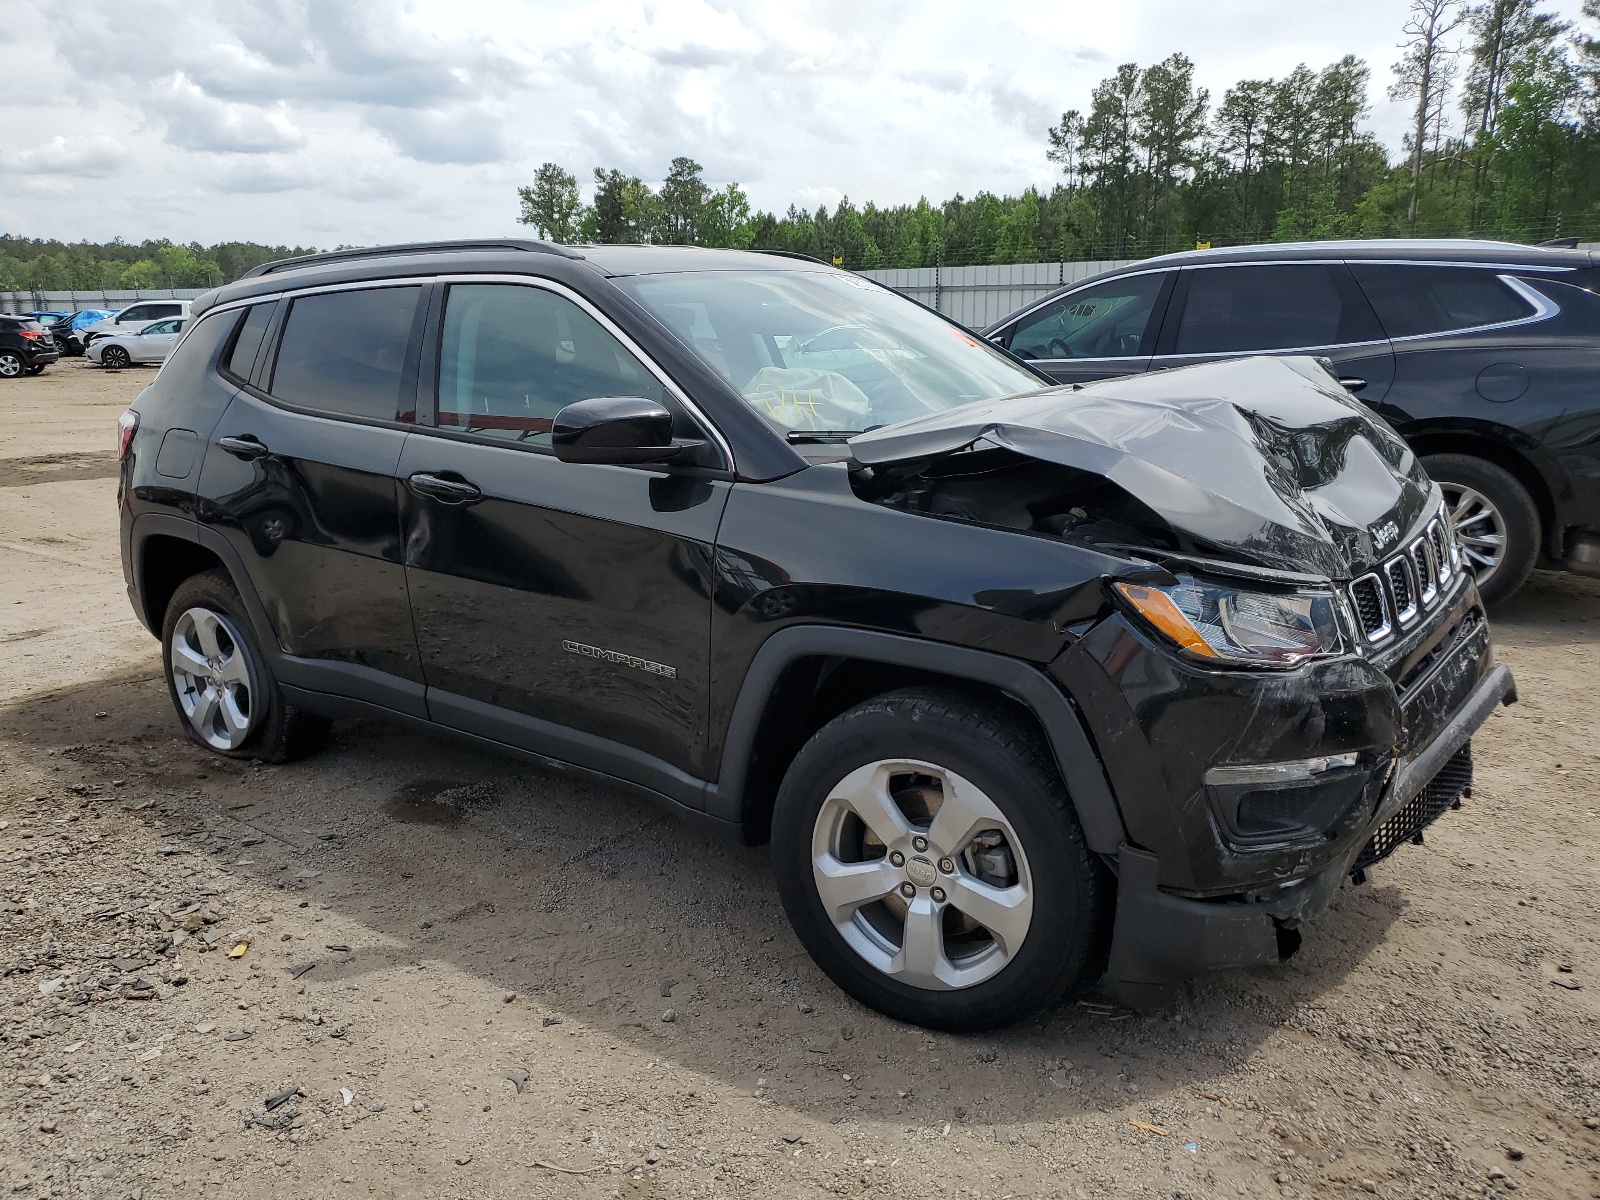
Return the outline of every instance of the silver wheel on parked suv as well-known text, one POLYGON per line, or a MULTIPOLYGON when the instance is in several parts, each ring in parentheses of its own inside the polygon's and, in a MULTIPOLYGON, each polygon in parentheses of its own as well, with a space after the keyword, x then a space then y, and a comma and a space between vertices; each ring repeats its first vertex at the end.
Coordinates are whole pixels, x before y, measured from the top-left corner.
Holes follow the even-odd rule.
POLYGON ((1481 590, 1505 559, 1507 531, 1505 519, 1497 507, 1481 492, 1462 484, 1441 484, 1441 490, 1455 529, 1457 538, 1481 590))
POLYGON ((908 985, 935 991, 968 987, 994 976, 1013 959, 1026 937, 1032 918, 1032 880, 1019 838, 997 806, 972 782, 936 764, 911 760, 883 760, 855 769, 831 789, 816 818, 812 849, 813 874, 819 896, 844 941, 874 968, 908 985))
POLYGON ((0 350, 0 378, 18 378, 24 373, 25 365, 20 355, 10 350, 0 350))
POLYGON ((241 636, 225 615, 208 609, 194 606, 181 613, 172 631, 170 649, 171 670, 176 697, 185 717, 201 740, 216 750, 236 750, 245 742, 257 723, 256 684, 241 636))

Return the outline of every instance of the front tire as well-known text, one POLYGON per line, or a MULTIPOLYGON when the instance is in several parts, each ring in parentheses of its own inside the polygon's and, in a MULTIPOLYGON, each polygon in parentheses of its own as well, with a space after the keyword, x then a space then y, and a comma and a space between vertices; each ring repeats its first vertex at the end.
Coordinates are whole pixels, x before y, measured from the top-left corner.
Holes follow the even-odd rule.
POLYGON ((1541 538, 1541 523, 1535 502, 1520 482, 1506 469, 1480 458, 1459 454, 1436 454, 1421 459, 1423 467, 1440 486, 1468 564, 1476 576, 1480 593, 1487 607, 1498 605, 1517 591, 1527 579, 1538 557, 1541 538))
POLYGON ((163 658, 170 696, 187 735, 203 748, 227 757, 282 763, 312 753, 324 743, 330 724, 323 718, 298 710, 287 702, 256 640, 239 595, 227 573, 219 569, 196 574, 179 586, 169 603, 162 630, 163 658))
POLYGON ((131 355, 123 348, 119 346, 106 347, 100 358, 101 366, 107 369, 116 370, 124 369, 132 365, 131 355))
POLYGON ((816 962, 838 986, 863 1003, 896 1019, 958 1033, 1012 1024, 1090 982, 1104 943, 1107 890, 1103 870, 1090 854, 1050 753, 1031 729, 999 703, 920 688, 890 693, 859 705, 826 724, 795 757, 780 788, 773 815, 772 850, 779 893, 794 929, 816 962))

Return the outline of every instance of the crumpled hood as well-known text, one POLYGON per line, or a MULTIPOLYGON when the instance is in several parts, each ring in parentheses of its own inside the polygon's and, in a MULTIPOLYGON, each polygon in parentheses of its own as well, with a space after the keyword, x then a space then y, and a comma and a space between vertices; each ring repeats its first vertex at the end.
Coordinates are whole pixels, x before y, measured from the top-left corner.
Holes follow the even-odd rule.
POLYGON ((1352 578, 1391 554, 1423 516, 1438 507, 1438 493, 1407 446, 1388 425, 1349 396, 1313 357, 1254 357, 1215 362, 1077 386, 1056 387, 1003 400, 970 404, 859 435, 848 442, 855 461, 872 466, 945 454, 977 442, 1098 474, 1131 493, 1180 532, 1256 565, 1341 579, 1352 578))

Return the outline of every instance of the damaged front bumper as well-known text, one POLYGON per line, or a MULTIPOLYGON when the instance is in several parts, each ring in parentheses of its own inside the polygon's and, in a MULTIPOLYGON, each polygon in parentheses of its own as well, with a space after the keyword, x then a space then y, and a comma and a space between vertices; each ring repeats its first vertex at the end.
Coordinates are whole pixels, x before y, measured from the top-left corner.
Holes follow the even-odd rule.
POLYGON ((1341 885, 1405 843, 1471 790, 1470 738, 1497 707, 1515 701, 1515 683, 1507 667, 1495 664, 1476 592, 1468 584, 1431 621, 1381 662, 1334 663, 1294 684, 1280 676, 1255 683, 1219 676, 1208 696, 1196 678, 1130 629, 1103 628, 1072 651, 1079 667, 1091 659, 1133 704, 1117 713, 1098 706, 1112 691, 1088 689, 1082 711, 1099 741, 1123 809, 1129 837, 1117 856, 1118 898, 1111 950, 1101 990, 1138 1008, 1164 1003, 1182 981, 1212 970, 1280 962, 1296 952, 1301 923, 1323 912, 1341 885), (1142 804, 1115 766, 1134 762, 1147 768, 1142 804), (1173 752, 1187 730, 1193 750, 1187 758, 1173 752), (1226 746, 1223 767, 1204 765, 1226 746), (1309 823, 1291 832, 1285 813, 1309 823))

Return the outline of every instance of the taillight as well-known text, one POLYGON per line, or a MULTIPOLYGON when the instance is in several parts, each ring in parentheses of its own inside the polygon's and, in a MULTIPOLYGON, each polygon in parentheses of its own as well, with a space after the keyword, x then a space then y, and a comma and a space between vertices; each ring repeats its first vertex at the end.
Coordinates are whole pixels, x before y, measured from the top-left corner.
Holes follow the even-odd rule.
POLYGON ((29 340, 40 340, 46 338, 47 334, 43 331, 37 330, 22 329, 17 331, 20 337, 29 340))
POLYGON ((118 453, 119 461, 126 458, 139 423, 139 414, 129 407, 118 417, 118 453))

